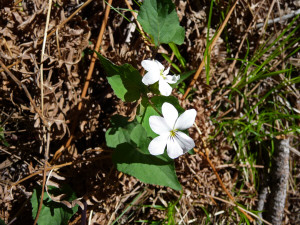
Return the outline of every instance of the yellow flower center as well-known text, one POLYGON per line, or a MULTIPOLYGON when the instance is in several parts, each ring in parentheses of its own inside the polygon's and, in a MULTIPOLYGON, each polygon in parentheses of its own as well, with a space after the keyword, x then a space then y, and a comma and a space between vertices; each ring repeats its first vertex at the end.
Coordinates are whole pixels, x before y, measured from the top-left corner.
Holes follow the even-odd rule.
POLYGON ((166 79, 165 75, 163 74, 163 70, 160 70, 160 76, 164 79, 166 79))
POLYGON ((176 135, 177 129, 173 130, 170 131, 170 136, 173 137, 177 136, 176 135))

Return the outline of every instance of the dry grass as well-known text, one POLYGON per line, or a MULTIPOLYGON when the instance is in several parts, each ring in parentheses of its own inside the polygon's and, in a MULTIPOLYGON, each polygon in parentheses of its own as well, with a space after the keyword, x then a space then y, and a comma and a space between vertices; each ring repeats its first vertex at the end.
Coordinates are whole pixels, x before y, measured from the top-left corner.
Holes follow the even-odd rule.
MULTIPOLYGON (((255 27, 268 17, 272 19, 289 14, 300 7, 298 1, 239 1, 221 35, 216 41, 211 51, 208 74, 201 70, 187 97, 183 99, 184 92, 190 83, 190 79, 172 93, 178 97, 183 108, 195 108, 197 112, 196 122, 201 131, 201 135, 194 126, 189 133, 196 143, 198 151, 205 152, 206 143, 210 159, 225 187, 222 187, 208 160, 199 154, 185 155, 175 161, 178 178, 183 187, 182 193, 163 187, 144 184, 134 178, 118 172, 111 161, 111 149, 106 148, 104 135, 112 115, 117 114, 132 116, 136 105, 121 102, 114 94, 107 81, 100 64, 96 61, 86 94, 82 95, 92 56, 88 49, 95 49, 105 12, 105 3, 99 0, 89 1, 80 9, 81 0, 54 1, 49 20, 49 30, 44 52, 42 46, 46 24, 48 1, 39 0, 29 1, 25 0, 17 4, 7 1, 0 1, 0 59, 16 78, 18 83, 6 72, 1 71, 0 103, 1 109, 0 120, 5 142, 1 138, 0 155, 0 217, 8 224, 32 224, 30 197, 36 185, 42 185, 45 160, 43 144, 45 132, 43 124, 49 127, 49 163, 45 175, 53 168, 49 184, 60 186, 68 183, 76 193, 80 207, 87 203, 87 210, 79 210, 72 218, 70 224, 79 224, 82 216, 90 217, 91 224, 110 224, 120 216, 119 224, 133 224, 137 221, 161 221, 174 217, 177 224, 206 224, 208 212, 211 224, 237 224, 245 221, 241 211, 232 206, 224 188, 230 192, 236 202, 245 207, 245 213, 255 219, 251 214, 256 208, 258 197, 259 177, 265 164, 259 152, 251 153, 264 144, 270 146, 270 136, 258 140, 249 134, 250 141, 240 150, 238 141, 229 135, 234 123, 217 133, 224 121, 236 121, 242 118, 248 105, 253 106, 273 87, 287 81, 282 73, 246 85, 241 90, 246 98, 228 90, 241 73, 244 56, 248 59, 255 55, 262 43, 271 43, 284 30, 291 19, 269 25, 266 29, 255 27), (40 81, 40 60, 43 54, 43 89, 40 81), (52 158, 60 148, 59 157, 52 158), (80 8, 77 15, 71 15, 75 10, 80 8), (25 93, 27 88, 32 100, 25 93), (245 151, 246 160, 240 155, 245 151), (44 96, 41 102, 41 88, 44 96)), ((136 30, 131 30, 132 25, 115 11, 111 10, 100 46, 100 52, 116 64, 130 63, 139 70, 141 61, 152 56, 151 49, 136 30)), ((186 31, 185 43, 178 48, 186 61, 188 70, 196 70, 204 58, 206 45, 210 1, 181 1, 176 1, 179 18, 186 31)), ((291 167, 288 194, 283 224, 300 224, 299 185, 299 137, 293 127, 299 126, 299 118, 293 126, 288 120, 281 120, 286 124, 263 124, 264 127, 273 126, 278 130, 294 130, 283 134, 289 137, 294 151, 290 157, 291 167)), ((267 101, 280 102, 286 113, 300 115, 299 83, 293 83, 282 88, 267 101)), ((296 42, 290 49, 282 52, 269 62, 271 72, 294 66, 289 78, 296 77, 299 72, 299 52, 290 53, 300 45, 296 42)), ((216 1, 208 36, 212 39, 234 2, 216 1)), ((163 62, 162 51, 171 56, 172 52, 168 45, 158 51, 157 58, 163 62)), ((112 3, 114 7, 127 8, 126 1, 119 0, 112 3)), ((256 62, 261 63, 271 55, 273 47, 256 62)), ((135 20, 129 11, 121 11, 130 19, 135 20)), ((138 9, 137 4, 132 4, 133 9, 138 9)), ((299 37, 299 28, 294 35, 299 37)), ((254 67, 250 67, 248 72, 254 71, 254 67)), ((258 117, 253 117, 253 121, 259 121, 258 117)), ((175 58, 174 63, 181 65, 175 58)))

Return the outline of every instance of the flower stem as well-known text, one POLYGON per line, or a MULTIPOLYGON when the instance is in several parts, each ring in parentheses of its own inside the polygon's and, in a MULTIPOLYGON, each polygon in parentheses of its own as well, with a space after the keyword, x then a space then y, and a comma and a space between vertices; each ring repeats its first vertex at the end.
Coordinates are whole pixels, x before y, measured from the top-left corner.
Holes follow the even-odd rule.
POLYGON ((149 103, 157 113, 161 116, 163 116, 161 112, 157 109, 155 105, 152 103, 150 98, 148 98, 148 101, 149 103))

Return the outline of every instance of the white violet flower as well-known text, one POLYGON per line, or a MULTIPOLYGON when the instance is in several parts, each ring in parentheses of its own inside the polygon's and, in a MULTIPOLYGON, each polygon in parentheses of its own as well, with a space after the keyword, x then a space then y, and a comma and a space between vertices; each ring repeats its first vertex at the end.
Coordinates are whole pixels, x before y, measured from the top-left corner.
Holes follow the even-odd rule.
POLYGON ((180 75, 176 75, 172 76, 173 75, 168 75, 170 68, 169 66, 166 70, 164 70, 164 66, 159 62, 156 60, 143 60, 141 64, 143 68, 147 71, 148 71, 142 79, 142 82, 146 85, 150 85, 156 83, 158 80, 159 84, 159 90, 161 94, 165 96, 169 96, 172 91, 172 87, 168 84, 173 84, 177 82, 180 78, 180 75))
POLYGON ((167 145, 167 152, 170 158, 174 159, 185 153, 190 150, 195 146, 194 140, 184 133, 178 130, 185 130, 191 127, 195 121, 196 113, 196 109, 191 109, 186 111, 178 117, 178 113, 176 109, 172 104, 168 103, 164 103, 162 106, 162 111, 163 117, 159 116, 151 116, 149 119, 149 123, 151 128, 155 133, 160 135, 152 140, 148 146, 149 152, 153 155, 159 155, 163 153, 167 145))

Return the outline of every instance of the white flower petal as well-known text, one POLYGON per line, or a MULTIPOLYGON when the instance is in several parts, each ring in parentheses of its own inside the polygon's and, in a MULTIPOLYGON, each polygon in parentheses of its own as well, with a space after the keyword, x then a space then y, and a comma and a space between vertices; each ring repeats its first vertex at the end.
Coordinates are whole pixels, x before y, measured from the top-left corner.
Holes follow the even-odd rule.
POLYGON ((183 153, 185 153, 195 147, 195 143, 194 143, 193 139, 184 133, 179 131, 177 131, 176 134, 175 139, 181 147, 183 149, 183 153))
POLYGON ((150 85, 158 81, 160 76, 159 72, 151 71, 147 73, 146 73, 144 77, 142 78, 142 82, 146 85, 150 85))
POLYGON ((149 119, 149 124, 152 130, 157 134, 169 133, 171 130, 171 129, 166 122, 166 121, 163 117, 157 116, 151 116, 149 119))
POLYGON ((164 134, 159 136, 153 139, 150 143, 148 147, 150 154, 155 155, 159 155, 164 153, 164 150, 166 146, 169 134, 167 133, 164 134))
POLYGON ((167 152, 169 157, 173 159, 178 157, 184 153, 183 150, 179 144, 174 138, 170 137, 169 136, 167 143, 167 152))
POLYGON ((174 129, 183 130, 185 130, 191 127, 193 124, 195 120, 196 115, 196 111, 195 109, 191 109, 184 112, 184 113, 180 115, 176 122, 174 129))
POLYGON ((174 84, 180 79, 180 75, 167 75, 165 81, 170 84, 174 84))
POLYGON ((147 71, 152 71, 154 70, 159 71, 161 70, 159 65, 158 64, 159 62, 155 60, 143 60, 141 63, 142 67, 147 71))
POLYGON ((162 106, 162 113, 165 120, 168 125, 172 130, 178 117, 178 113, 175 107, 171 104, 167 102, 165 102, 162 106))
POLYGON ((165 69, 164 68, 164 67, 159 61, 155 60, 156 64, 160 71, 165 69))
POLYGON ((163 73, 164 76, 167 76, 170 70, 170 67, 168 67, 163 73))
POLYGON ((170 95, 172 91, 172 87, 163 79, 159 79, 159 90, 161 94, 165 96, 169 96, 170 95))

